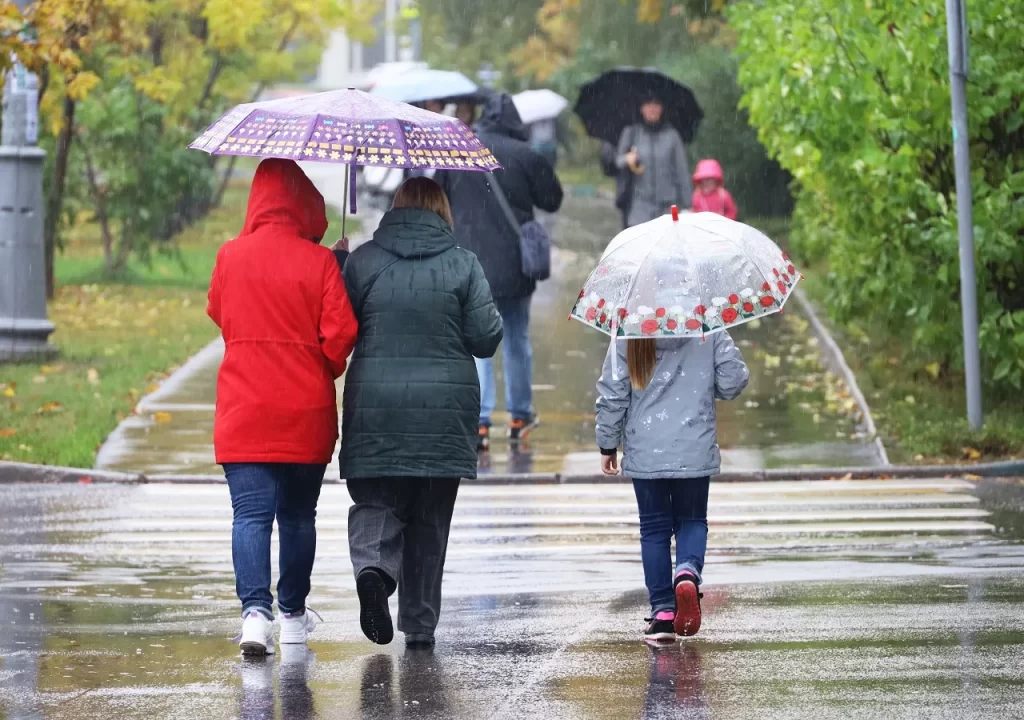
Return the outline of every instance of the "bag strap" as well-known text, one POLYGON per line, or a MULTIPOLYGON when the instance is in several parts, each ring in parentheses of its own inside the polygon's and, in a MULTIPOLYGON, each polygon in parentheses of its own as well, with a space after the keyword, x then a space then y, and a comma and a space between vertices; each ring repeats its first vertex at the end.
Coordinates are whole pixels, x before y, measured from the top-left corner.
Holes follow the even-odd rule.
POLYGON ((516 217, 510 205, 502 187, 495 176, 492 172, 486 172, 487 181, 501 208, 506 217, 517 234, 521 234, 521 224, 516 217))

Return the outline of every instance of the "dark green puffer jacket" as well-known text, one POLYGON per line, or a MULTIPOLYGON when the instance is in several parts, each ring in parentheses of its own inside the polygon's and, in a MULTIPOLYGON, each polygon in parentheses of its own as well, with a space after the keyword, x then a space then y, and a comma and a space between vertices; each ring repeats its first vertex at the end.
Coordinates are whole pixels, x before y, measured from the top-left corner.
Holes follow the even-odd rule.
POLYGON ((476 477, 480 395, 474 357, 491 358, 502 339, 502 323, 477 256, 457 246, 451 228, 440 216, 427 210, 408 208, 386 212, 371 241, 354 251, 345 263, 344 279, 359 325, 359 338, 345 378, 340 469, 342 478, 409 477, 476 477))

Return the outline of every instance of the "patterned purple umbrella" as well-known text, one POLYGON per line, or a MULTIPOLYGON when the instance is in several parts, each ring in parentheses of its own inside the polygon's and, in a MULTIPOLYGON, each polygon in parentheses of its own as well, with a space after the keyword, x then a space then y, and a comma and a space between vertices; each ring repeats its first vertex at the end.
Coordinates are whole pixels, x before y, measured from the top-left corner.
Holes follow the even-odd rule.
POLYGON ((360 166, 485 171, 492 171, 501 167, 489 149, 462 123, 456 119, 351 89, 238 105, 226 113, 188 146, 215 155, 270 157, 348 165, 351 169, 345 185, 351 180, 349 203, 355 213, 355 167, 360 166))

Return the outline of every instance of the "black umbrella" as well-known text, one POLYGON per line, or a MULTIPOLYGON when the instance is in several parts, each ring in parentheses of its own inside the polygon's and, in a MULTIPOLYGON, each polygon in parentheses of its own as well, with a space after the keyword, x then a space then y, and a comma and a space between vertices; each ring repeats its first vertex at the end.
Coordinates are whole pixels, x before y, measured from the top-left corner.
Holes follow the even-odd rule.
POLYGON ((663 104, 665 113, 664 119, 677 129, 684 143, 691 143, 696 135, 703 113, 691 89, 655 69, 623 67, 608 71, 582 86, 574 111, 581 119, 590 136, 617 144, 624 128, 640 121, 640 104, 654 96, 663 104))

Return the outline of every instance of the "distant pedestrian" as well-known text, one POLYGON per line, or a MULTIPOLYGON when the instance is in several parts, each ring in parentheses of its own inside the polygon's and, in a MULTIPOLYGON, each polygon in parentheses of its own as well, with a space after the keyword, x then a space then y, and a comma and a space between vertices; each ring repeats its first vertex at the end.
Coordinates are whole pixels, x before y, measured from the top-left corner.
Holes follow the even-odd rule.
POLYGON ((531 147, 546 158, 554 169, 557 164, 558 146, 560 141, 558 124, 556 118, 548 118, 531 123, 528 128, 531 147))
POLYGON ((701 628, 700 587, 707 543, 707 510, 710 476, 720 472, 720 452, 717 442, 715 401, 735 399, 748 384, 748 371, 741 354, 726 331, 703 338, 632 339, 612 343, 597 386, 596 437, 602 456, 602 470, 607 476, 619 473, 618 448, 623 447, 622 472, 632 480, 639 511, 642 565, 652 611, 644 638, 653 642, 672 641, 676 635, 691 636, 701 628), (676 543, 675 564, 670 556, 673 535, 676 543))
POLYGON ((664 117, 664 107, 656 96, 651 95, 641 104, 640 111, 642 122, 625 127, 618 143, 616 164, 624 174, 617 204, 626 214, 628 227, 646 222, 667 213, 672 204, 685 208, 691 205, 692 188, 685 148, 678 132, 664 117))
POLYGON ((277 585, 282 644, 303 643, 315 624, 306 607, 316 544, 315 515, 323 477, 338 438, 338 420, 334 379, 341 376, 356 340, 357 325, 333 254, 319 244, 328 226, 323 197, 294 161, 268 158, 259 165, 253 180, 244 227, 239 237, 223 245, 218 253, 209 291, 208 314, 221 329, 226 347, 217 382, 214 442, 216 461, 224 467, 233 507, 232 555, 243 620, 239 641, 243 655, 259 656, 275 652, 271 584, 271 535, 275 518, 278 524, 280 548, 280 577, 277 585))
POLYGON ((360 335, 345 381, 340 471, 354 503, 349 512, 348 531, 363 633, 375 643, 388 644, 394 632, 387 600, 398 589, 399 626, 408 646, 432 645, 440 613, 442 576, 452 514, 461 478, 476 478, 476 427, 481 399, 473 357, 491 358, 502 339, 502 323, 478 259, 456 242, 448 200, 439 185, 428 177, 410 178, 398 190, 392 208, 384 215, 371 241, 354 250, 344 264, 344 277, 360 326, 360 335))
MULTIPOLYGON (((481 173, 442 171, 436 176, 451 200, 456 237, 460 245, 476 254, 484 270, 503 321, 505 337, 503 351, 507 410, 511 417, 508 435, 513 445, 523 441, 538 422, 532 403, 532 349, 529 336, 530 303, 537 282, 522 272, 521 225, 534 219, 534 206, 546 212, 556 212, 561 206, 564 193, 551 164, 528 144, 528 136, 510 95, 500 94, 491 97, 477 126, 478 137, 491 150, 504 168, 493 173, 493 180, 481 173), (495 193, 495 185, 502 191, 508 207, 507 211, 495 193), (516 226, 508 217, 514 215, 516 226)), ((481 408, 479 422, 479 450, 489 449, 492 415, 496 405, 496 390, 491 359, 478 357, 477 367, 481 392, 481 408)))
POLYGON ((722 215, 732 220, 736 220, 738 215, 735 203, 731 195, 724 187, 723 171, 717 160, 711 159, 703 159, 697 165, 693 178, 696 188, 693 194, 692 212, 710 212, 722 215))
POLYGON ((477 118, 477 109, 475 100, 460 100, 455 104, 454 116, 468 127, 472 127, 475 123, 477 118))

